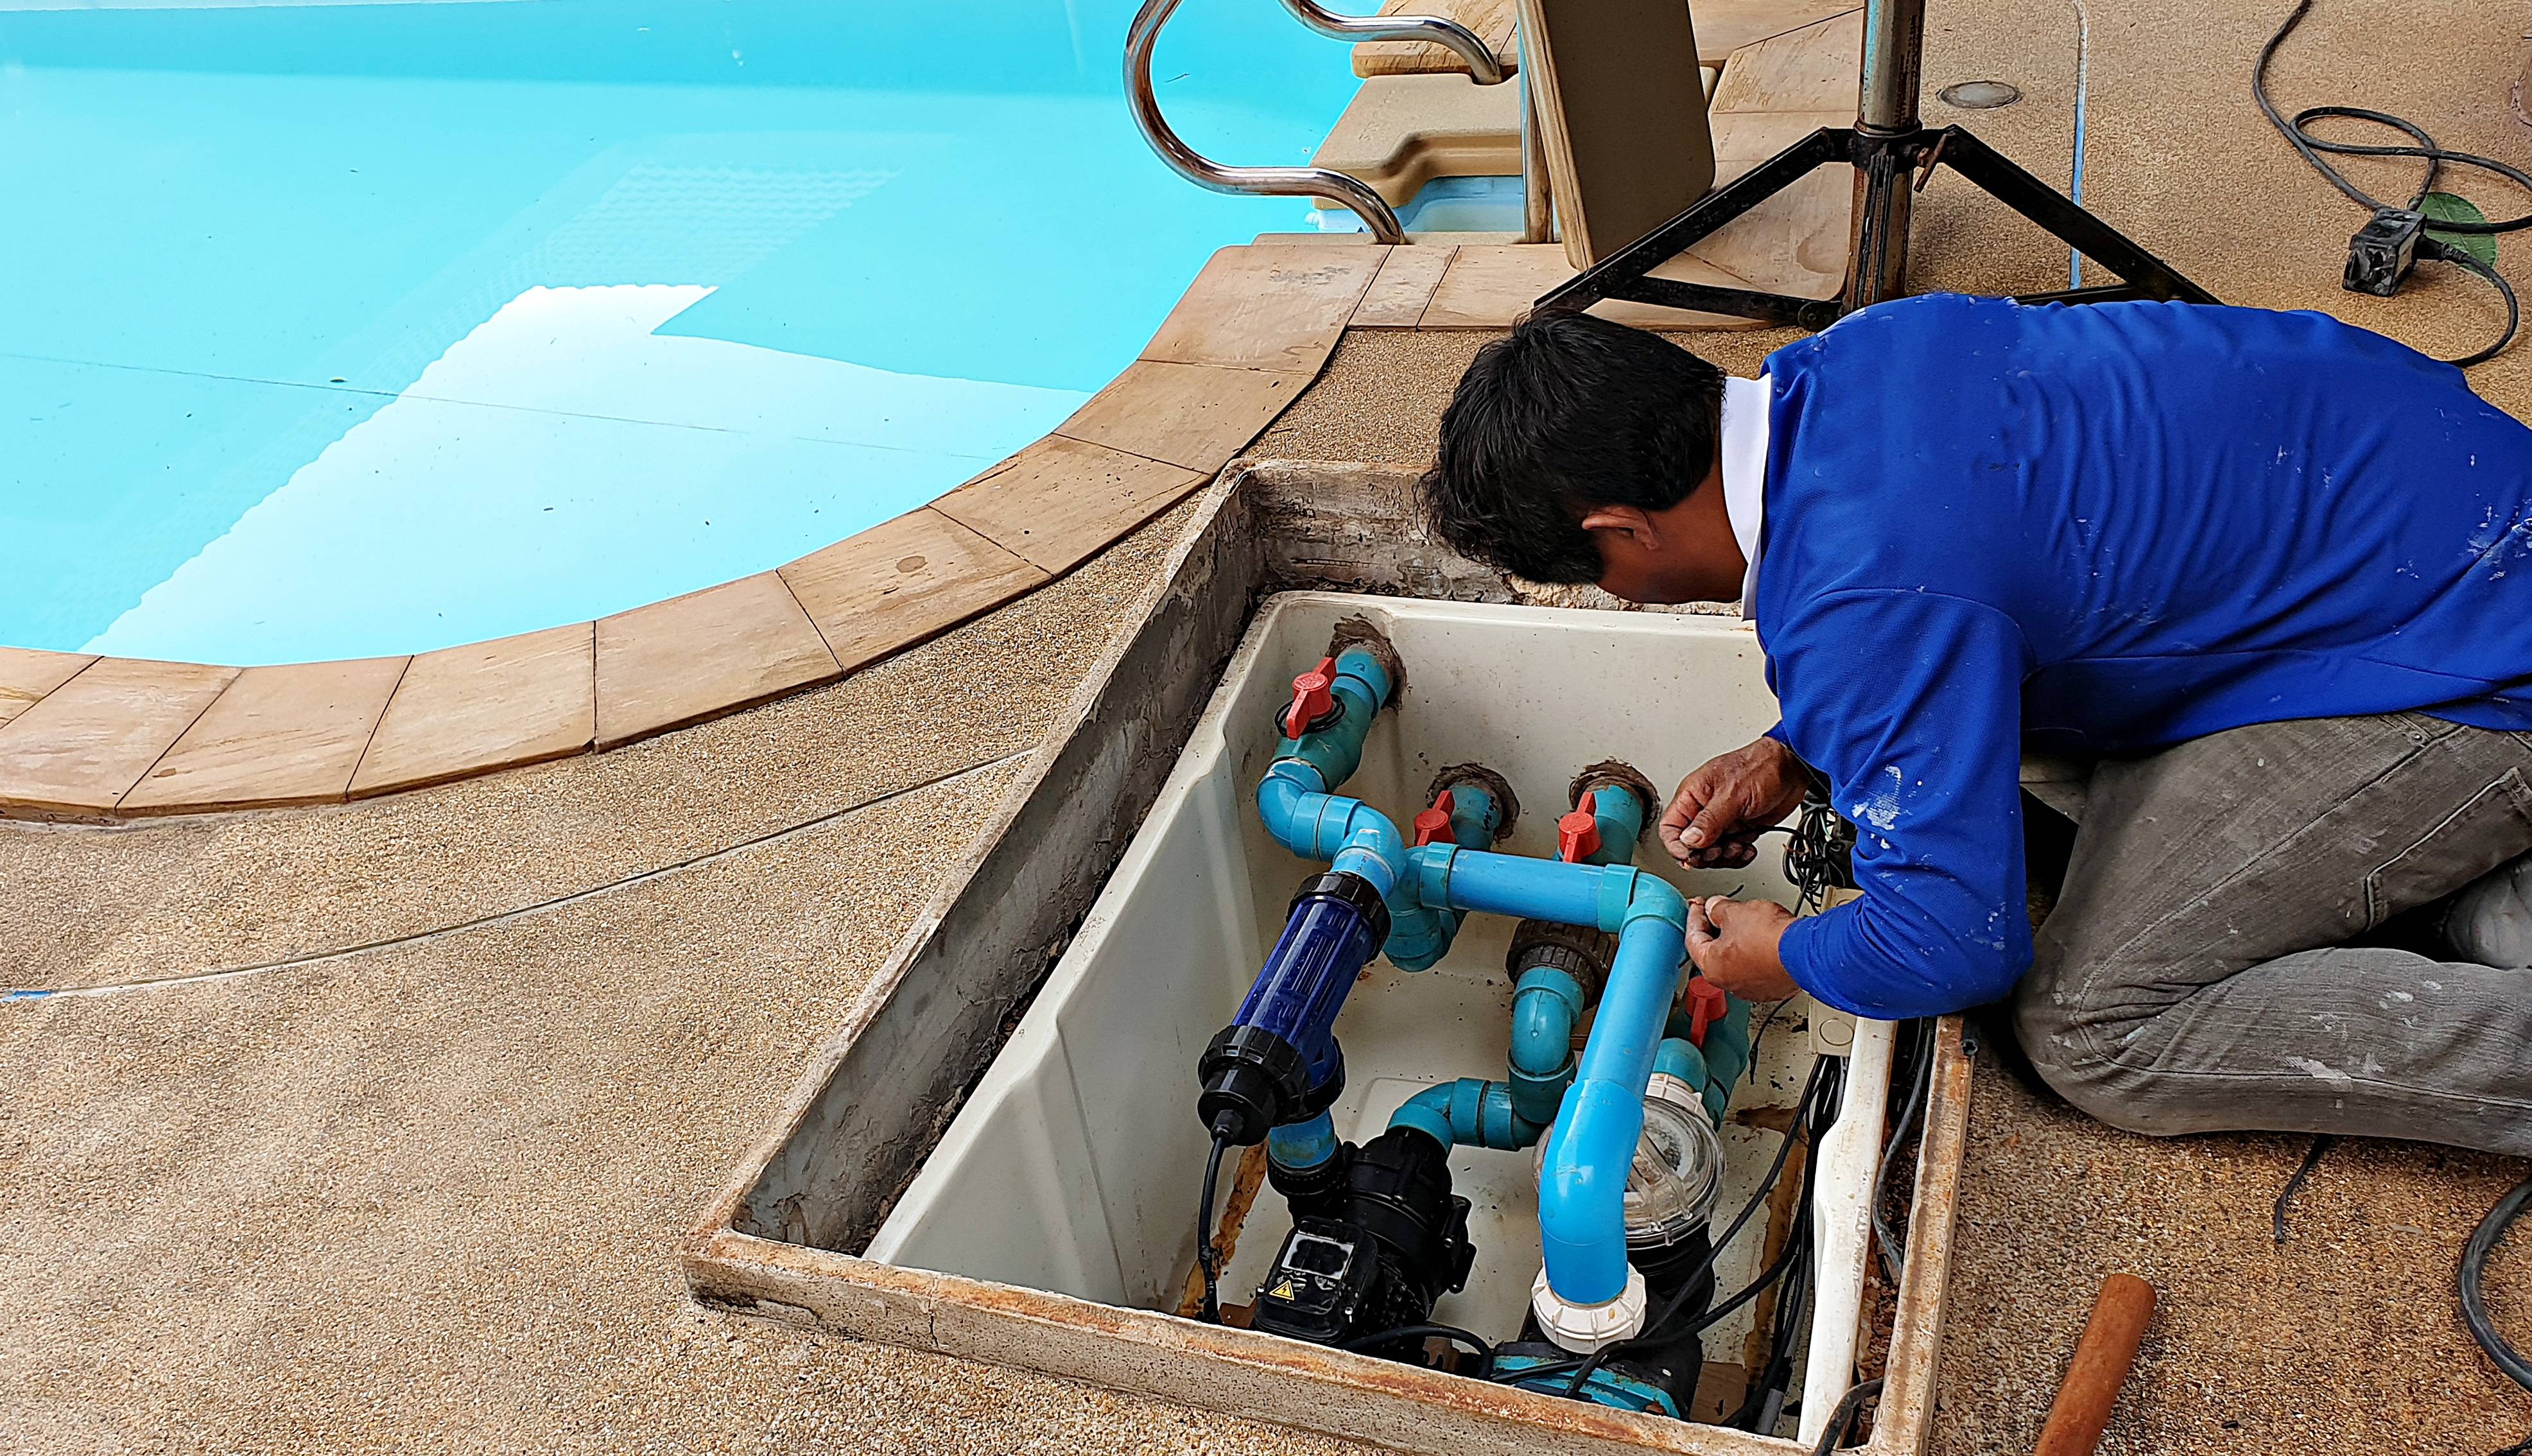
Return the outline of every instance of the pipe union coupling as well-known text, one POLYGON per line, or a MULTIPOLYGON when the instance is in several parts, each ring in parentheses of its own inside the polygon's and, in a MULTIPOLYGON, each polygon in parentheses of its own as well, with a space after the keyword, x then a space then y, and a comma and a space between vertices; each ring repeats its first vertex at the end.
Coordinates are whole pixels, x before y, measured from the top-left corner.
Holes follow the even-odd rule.
POLYGON ((1630 1266, 1625 1286, 1618 1298, 1601 1305, 1571 1304, 1554 1294, 1543 1266, 1532 1283, 1531 1308, 1541 1329, 1558 1347, 1572 1354, 1586 1356, 1641 1333, 1647 1313, 1647 1293, 1643 1274, 1630 1266))

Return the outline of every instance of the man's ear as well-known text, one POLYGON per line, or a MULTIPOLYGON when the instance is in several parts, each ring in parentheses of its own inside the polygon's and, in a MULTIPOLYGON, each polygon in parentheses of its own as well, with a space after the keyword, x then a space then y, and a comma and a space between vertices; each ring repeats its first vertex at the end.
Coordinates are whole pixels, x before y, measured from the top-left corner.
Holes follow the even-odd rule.
POLYGON ((1596 506, 1583 516, 1579 524, 1586 531, 1605 531, 1623 535, 1636 550, 1646 553, 1658 550, 1660 543, 1659 528, 1650 515, 1640 508, 1619 504, 1596 506))

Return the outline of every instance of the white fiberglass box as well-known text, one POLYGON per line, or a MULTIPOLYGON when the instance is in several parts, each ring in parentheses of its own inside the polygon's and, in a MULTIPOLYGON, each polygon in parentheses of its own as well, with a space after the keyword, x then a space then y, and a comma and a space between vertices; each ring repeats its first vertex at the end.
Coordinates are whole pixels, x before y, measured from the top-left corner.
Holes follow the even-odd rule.
MULTIPOLYGON (((866 1258, 1136 1309, 1180 1309, 1196 1248, 1195 1209, 1209 1139, 1194 1111, 1197 1056, 1235 1011, 1279 932, 1292 891, 1315 869, 1269 839, 1253 808, 1254 787, 1278 744, 1273 716, 1345 617, 1362 615, 1391 640, 1406 666, 1401 690, 1369 734, 1359 772, 1342 788, 1406 825, 1440 768, 1475 761, 1507 779, 1521 807, 1506 852, 1548 855, 1577 771, 1614 757, 1666 790, 1701 761, 1759 735, 1776 721, 1755 637, 1735 618, 1596 612, 1304 592, 1273 597, 1257 614, 1152 809, 1044 987, 867 1250, 866 1258)), ((1412 974, 1375 959, 1337 1023, 1349 1079, 1334 1115, 1340 1136, 1366 1141, 1408 1096, 1438 1079, 1504 1077, 1512 988, 1504 967, 1510 921, 1474 914, 1442 963, 1412 974)), ((1442 1300, 1434 1316, 1501 1342, 1515 1337, 1540 1258, 1530 1153, 1460 1148, 1451 1158, 1455 1192, 1470 1199, 1475 1265, 1465 1289, 1442 1300)), ((1719 1218, 1745 1202, 1775 1152, 1779 1136, 1745 1114, 1795 1102, 1812 1049, 1797 1003, 1764 1035, 1723 1129, 1727 1162, 1719 1218)), ((1887 1035, 1862 1034, 1847 1109, 1869 1114, 1873 1136, 1830 1140, 1821 1151, 1819 1203, 1852 1223, 1871 1180, 1887 1065, 1887 1035)), ((1793 901, 1773 840, 1749 869, 1683 873, 1646 835, 1636 861, 1691 895, 1733 893, 1793 901)), ((1221 1285, 1226 1305, 1247 1302, 1290 1222, 1272 1189, 1257 1194, 1221 1285)), ((1850 1347, 1863 1260, 1860 1235, 1827 1243, 1817 1302, 1850 1347)), ((1719 1289, 1736 1290, 1757 1270, 1759 1241, 1745 1235, 1716 1262, 1719 1289)), ((1707 1334, 1709 1351, 1740 1349, 1747 1310, 1707 1334)))

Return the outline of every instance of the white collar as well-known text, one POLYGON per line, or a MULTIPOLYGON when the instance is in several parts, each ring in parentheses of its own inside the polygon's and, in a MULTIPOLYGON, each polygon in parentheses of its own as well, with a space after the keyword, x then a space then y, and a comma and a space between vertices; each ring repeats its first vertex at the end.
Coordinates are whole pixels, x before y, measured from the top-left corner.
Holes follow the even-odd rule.
POLYGON ((1763 494, 1768 446, 1772 383, 1770 376, 1762 375, 1754 380, 1728 376, 1724 379, 1718 434, 1722 486, 1729 524, 1748 564, 1742 589, 1741 610, 1745 618, 1753 613, 1764 508, 1763 494))

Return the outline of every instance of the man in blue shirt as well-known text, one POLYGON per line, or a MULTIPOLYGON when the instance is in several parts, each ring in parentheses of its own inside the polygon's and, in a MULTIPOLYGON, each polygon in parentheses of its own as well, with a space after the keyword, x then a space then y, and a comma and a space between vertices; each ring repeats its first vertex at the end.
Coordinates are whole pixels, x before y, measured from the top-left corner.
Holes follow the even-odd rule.
POLYGON ((2532 851, 2532 431, 2473 395, 2459 371, 2321 315, 2134 302, 2070 308, 1929 295, 1878 305, 1770 356, 1758 380, 1732 379, 1664 339, 1582 315, 1538 316, 1481 353, 1459 384, 1423 495, 1436 533, 1464 553, 1540 582, 1594 582, 1634 602, 1740 601, 1756 627, 1783 719, 1776 730, 1688 776, 1661 821, 1664 844, 1689 865, 1749 863, 1752 833, 1788 815, 1815 777, 1857 830, 1858 901, 1801 921, 1768 902, 1707 901, 1692 917, 1691 954, 1707 977, 1754 1000, 1804 991, 1859 1016, 1903 1019, 2011 999, 2018 1037, 2049 1083, 2103 1121, 2155 1135, 2240 1128, 2400 1136, 2532 1154, 2532 970, 2348 943, 2532 851), (2062 892, 2035 941, 2025 902, 2022 767, 2027 749, 2095 761, 2062 892))

